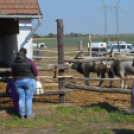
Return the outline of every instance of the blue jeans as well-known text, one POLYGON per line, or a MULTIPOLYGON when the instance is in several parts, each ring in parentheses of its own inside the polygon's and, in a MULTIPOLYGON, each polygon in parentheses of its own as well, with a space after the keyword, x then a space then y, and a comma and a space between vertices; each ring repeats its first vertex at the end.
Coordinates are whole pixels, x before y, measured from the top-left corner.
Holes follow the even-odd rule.
POLYGON ((32 101, 33 95, 35 91, 36 87, 36 83, 34 79, 32 78, 24 78, 26 79, 21 79, 14 82, 14 86, 15 84, 16 91, 19 97, 19 115, 25 115, 25 101, 26 103, 26 116, 28 116, 32 114, 32 101))

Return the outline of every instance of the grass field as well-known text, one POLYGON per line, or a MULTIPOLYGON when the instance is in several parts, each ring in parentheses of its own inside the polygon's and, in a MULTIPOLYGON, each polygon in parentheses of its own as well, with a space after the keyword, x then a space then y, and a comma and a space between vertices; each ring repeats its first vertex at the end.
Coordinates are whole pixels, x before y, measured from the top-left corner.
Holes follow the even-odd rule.
MULTIPOLYGON (((88 45, 87 47, 88 41, 88 37, 64 37, 64 49, 65 53, 67 51, 77 51, 78 49, 78 43, 81 39, 82 40, 83 46, 83 50, 86 50, 84 51, 88 50, 88 45)), ((55 38, 34 38, 33 41, 35 43, 45 43, 47 47, 48 50, 53 50, 57 51, 57 39, 55 38)), ((127 42, 125 43, 129 43, 134 44, 134 35, 121 35, 120 38, 120 40, 125 41, 127 42)), ((104 42, 105 38, 105 36, 96 36, 92 37, 92 42, 104 42)), ((55 53, 45 52, 45 56, 57 56, 57 53, 55 53)), ((76 53, 69 53, 71 54, 66 54, 66 56, 68 56, 75 57, 76 55, 76 53)), ((110 35, 112 36, 108 36, 109 41, 110 39, 114 39, 117 37, 113 35, 114 36, 110 35)), ((84 56, 88 54, 86 53, 84 53, 84 56)))
POLYGON ((122 111, 116 108, 111 107, 107 107, 102 105, 103 106, 83 107, 85 108, 79 107, 67 107, 59 106, 55 108, 51 108, 44 110, 44 113, 49 112, 49 114, 41 114, 37 115, 34 119, 30 120, 21 120, 16 116, 12 116, 10 120, 4 120, 0 122, 0 126, 1 134, 8 133, 12 133, 10 132, 23 134, 26 133, 42 133, 49 134, 47 133, 54 134, 133 134, 134 132, 133 126, 134 124, 134 115, 128 115, 126 114, 122 111), (7 128, 9 129, 4 129, 7 128))
MULTIPOLYGON (((78 46, 78 43, 81 39, 83 43, 83 46, 87 46, 88 41, 88 37, 64 37, 64 46, 67 47, 69 46, 70 47, 78 46)), ((51 39, 47 38, 39 38, 37 39, 38 38, 34 39, 33 40, 34 43, 39 43, 43 42, 47 45, 45 46, 52 47, 57 46, 57 39, 55 38, 49 38, 51 39)), ((120 40, 125 41, 128 43, 134 44, 134 35, 120 35, 120 40)), ((105 38, 105 36, 96 36, 92 37, 92 42, 104 42, 105 38)), ((117 38, 117 37, 113 35, 114 36, 108 36, 108 38, 109 40, 117 38)))
MULTIPOLYGON (((78 43, 81 39, 82 40, 83 46, 83 50, 86 50, 84 51, 88 50, 88 37, 64 37, 64 50, 65 52, 70 51, 77 51, 78 49, 78 43)), ((33 41, 35 43, 45 43, 46 45, 48 50, 53 50, 57 51, 57 39, 55 38, 34 38, 33 41)), ((120 40, 125 41, 127 42, 125 43, 129 43, 134 44, 134 35, 121 35, 120 38, 120 40)), ((105 36, 96 36, 92 37, 92 42, 104 42, 105 38, 105 36)), ((57 56, 57 53, 45 52, 45 55, 46 57, 57 56)), ((77 53, 70 53, 68 54, 64 55, 67 56, 75 57, 77 53)), ((111 40, 116 38, 116 36, 112 35, 114 36, 110 35, 112 36, 108 36, 109 41, 111 38, 111 40)), ((86 53, 84 53, 84 56, 88 54, 86 53)), ((55 60, 54 58, 52 61, 55 60)), ((45 60, 47 60, 46 58, 45 60)))

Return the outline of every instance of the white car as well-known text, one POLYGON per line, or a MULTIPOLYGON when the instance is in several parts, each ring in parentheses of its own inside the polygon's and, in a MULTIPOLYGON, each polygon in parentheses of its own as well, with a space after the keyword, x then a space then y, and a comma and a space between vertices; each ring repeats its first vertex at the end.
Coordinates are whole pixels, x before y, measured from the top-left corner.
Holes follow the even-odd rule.
MULTIPOLYGON (((133 53, 134 51, 134 46, 131 44, 120 44, 120 52, 133 53)), ((111 46, 111 44, 107 46, 107 51, 110 52, 113 46, 113 52, 119 52, 119 48, 118 44, 112 44, 111 46)))

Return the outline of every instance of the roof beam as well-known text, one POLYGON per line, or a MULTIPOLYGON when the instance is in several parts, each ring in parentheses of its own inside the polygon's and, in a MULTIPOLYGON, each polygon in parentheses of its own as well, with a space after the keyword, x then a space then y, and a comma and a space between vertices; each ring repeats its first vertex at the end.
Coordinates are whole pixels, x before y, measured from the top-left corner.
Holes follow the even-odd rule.
POLYGON ((9 18, 20 19, 43 19, 43 15, 0 15, 0 18, 4 18, 11 19, 9 18))

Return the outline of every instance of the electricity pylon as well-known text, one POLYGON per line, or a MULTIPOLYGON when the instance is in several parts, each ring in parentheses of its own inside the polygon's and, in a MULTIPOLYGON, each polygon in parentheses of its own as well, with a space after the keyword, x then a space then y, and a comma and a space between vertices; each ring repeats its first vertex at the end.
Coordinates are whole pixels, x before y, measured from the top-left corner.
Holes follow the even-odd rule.
POLYGON ((105 33, 107 39, 107 9, 109 8, 113 8, 111 7, 106 5, 106 3, 102 0, 101 0, 104 6, 101 8, 104 8, 105 20, 104 26, 105 28, 105 33))
POLYGON ((115 9, 115 13, 116 23, 117 35, 119 39, 119 20, 118 9, 122 7, 119 7, 119 4, 120 0, 118 0, 115 6, 107 6, 105 2, 102 0, 101 0, 104 6, 101 8, 104 8, 105 14, 105 24, 104 22, 105 26, 104 25, 105 29, 105 34, 107 39, 107 9, 110 8, 112 9, 113 7, 115 9))
POLYGON ((113 8, 115 9, 115 13, 116 23, 116 27, 118 39, 119 39, 119 14, 118 9, 122 7, 119 7, 119 4, 120 0, 118 0, 118 1, 114 7, 113 8))

